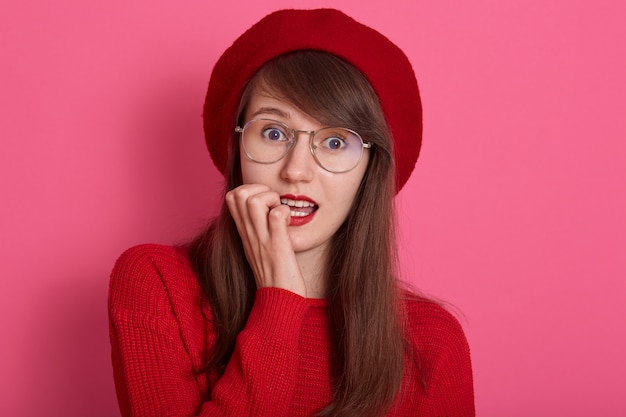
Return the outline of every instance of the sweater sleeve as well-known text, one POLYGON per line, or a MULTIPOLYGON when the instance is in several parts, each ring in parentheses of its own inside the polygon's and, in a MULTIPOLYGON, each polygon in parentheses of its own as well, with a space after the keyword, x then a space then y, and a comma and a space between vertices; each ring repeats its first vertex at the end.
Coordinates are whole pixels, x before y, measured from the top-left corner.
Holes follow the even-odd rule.
MULTIPOLYGON (((274 288, 259 290, 246 326, 237 339, 235 350, 223 376, 213 385, 209 393, 195 349, 184 336, 195 320, 192 312, 181 311, 176 305, 185 302, 164 274, 172 272, 173 256, 153 245, 133 248, 120 257, 112 273, 109 294, 110 337, 116 390, 123 417, 166 417, 285 416, 295 387, 298 361, 298 336, 307 305, 305 299, 290 292, 274 288)), ((212 343, 215 334, 208 332, 208 343, 212 343)), ((181 274, 191 274, 189 269, 181 268, 181 274)), ((190 311, 199 308, 199 304, 190 306, 190 311)), ((193 304, 196 300, 189 299, 187 304, 193 304)))
POLYGON ((443 363, 433 387, 432 415, 437 416, 462 417, 475 417, 473 381, 471 366, 469 358, 469 351, 465 346, 457 345, 459 350, 455 352, 451 352, 445 363, 443 363))
POLYGON ((427 351, 436 352, 432 357, 432 371, 428 395, 429 411, 426 415, 453 417, 475 417, 473 381, 473 377, 469 346, 461 325, 455 317, 443 308, 431 302, 427 309, 433 311, 431 315, 431 328, 427 351))

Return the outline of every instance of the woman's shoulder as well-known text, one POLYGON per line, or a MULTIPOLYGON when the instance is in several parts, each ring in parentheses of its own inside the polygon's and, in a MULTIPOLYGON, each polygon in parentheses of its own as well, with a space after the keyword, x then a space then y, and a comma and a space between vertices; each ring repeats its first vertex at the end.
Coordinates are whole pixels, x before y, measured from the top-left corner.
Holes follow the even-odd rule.
POLYGON ((119 338, 120 334, 136 338, 137 343, 144 343, 146 338, 155 337, 159 340, 149 347, 142 346, 142 349, 158 349, 162 341, 166 339, 172 341, 180 339, 191 361, 194 370, 199 370, 205 363, 207 342, 213 341, 208 321, 210 310, 203 310, 203 300, 201 288, 190 262, 187 249, 183 247, 144 244, 127 249, 118 259, 111 274, 109 290, 109 315, 111 323, 112 340, 119 338))
POLYGON ((405 292, 403 296, 405 308, 409 336, 413 344, 418 346, 419 351, 429 350, 450 351, 454 350, 463 352, 468 350, 467 340, 462 327, 457 317, 450 312, 442 303, 414 293, 405 292))
POLYGON ((123 252, 117 260, 110 277, 109 297, 112 307, 124 308, 141 306, 145 308, 151 307, 157 309, 165 306, 158 306, 159 301, 170 303, 172 298, 194 298, 199 297, 200 291, 199 283, 190 263, 187 251, 184 247, 169 246, 156 244, 142 244, 130 248, 123 252))
POLYGON ((139 268, 149 268, 160 267, 184 269, 190 268, 188 253, 187 248, 180 246, 173 246, 157 244, 141 244, 130 248, 126 250, 120 255, 115 264, 114 271, 139 268))
POLYGON ((422 382, 427 388, 434 408, 442 415, 474 415, 473 396, 473 377, 470 350, 464 331, 458 319, 446 308, 443 303, 413 294, 406 294, 405 310, 407 315, 409 354, 418 370, 422 382))

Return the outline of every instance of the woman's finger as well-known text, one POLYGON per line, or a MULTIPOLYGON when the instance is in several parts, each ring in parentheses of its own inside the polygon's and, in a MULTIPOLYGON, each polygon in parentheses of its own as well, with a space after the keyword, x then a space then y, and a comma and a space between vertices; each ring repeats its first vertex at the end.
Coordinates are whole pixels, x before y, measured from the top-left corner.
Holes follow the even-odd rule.
POLYGON ((245 239, 250 232, 252 232, 253 228, 250 220, 248 214, 247 200, 252 196, 261 192, 270 191, 267 186, 255 184, 250 184, 242 186, 230 191, 226 195, 226 202, 230 212, 236 224, 241 237, 245 239))
POLYGON ((231 191, 227 195, 227 204, 235 222, 242 241, 248 262, 253 271, 258 287, 279 287, 306 296, 306 291, 300 269, 296 259, 288 232, 288 226, 290 219, 290 207, 281 204, 279 195, 265 186, 248 184, 231 191))

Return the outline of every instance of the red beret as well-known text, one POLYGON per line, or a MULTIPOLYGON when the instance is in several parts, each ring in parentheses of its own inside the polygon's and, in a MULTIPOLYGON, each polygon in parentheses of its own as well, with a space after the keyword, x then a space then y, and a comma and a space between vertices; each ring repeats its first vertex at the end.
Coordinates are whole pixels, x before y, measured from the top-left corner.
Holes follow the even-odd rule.
POLYGON ((266 16, 240 36, 224 53, 217 62, 212 72, 204 107, 204 128, 207 145, 216 167, 224 174, 229 150, 228 140, 231 136, 240 99, 246 83, 264 63, 280 55, 297 50, 321 50, 335 55, 350 63, 362 72, 376 92, 394 139, 396 171, 396 187, 398 191, 404 186, 414 167, 420 150, 422 131, 421 104, 417 82, 411 65, 405 54, 386 37, 337 10, 331 9, 311 10, 280 10, 266 16))

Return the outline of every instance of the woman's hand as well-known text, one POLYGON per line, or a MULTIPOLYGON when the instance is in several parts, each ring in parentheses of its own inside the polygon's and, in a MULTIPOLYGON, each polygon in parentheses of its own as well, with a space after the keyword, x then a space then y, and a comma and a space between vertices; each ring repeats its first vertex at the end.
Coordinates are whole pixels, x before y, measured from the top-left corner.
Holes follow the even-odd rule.
POLYGON ((279 194, 270 190, 268 186, 257 184, 246 184, 228 192, 226 196, 226 203, 235 222, 245 250, 246 256, 255 276, 257 288, 268 287, 278 287, 306 297, 306 287, 288 233, 288 226, 290 219, 290 207, 281 204, 279 194))

